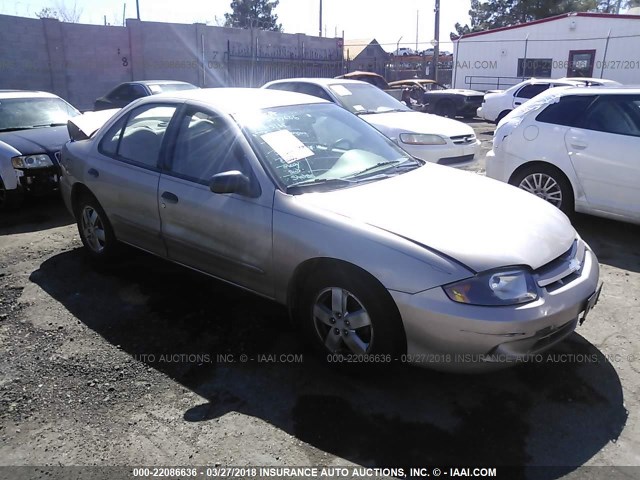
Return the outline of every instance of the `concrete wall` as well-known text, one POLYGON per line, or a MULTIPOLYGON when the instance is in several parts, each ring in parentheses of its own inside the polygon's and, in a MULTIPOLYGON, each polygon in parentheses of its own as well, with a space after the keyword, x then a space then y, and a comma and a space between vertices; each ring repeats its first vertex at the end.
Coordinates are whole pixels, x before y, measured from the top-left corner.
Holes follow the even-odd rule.
POLYGON ((50 91, 64 98, 80 109, 91 109, 95 99, 111 90, 116 84, 130 80, 159 79, 183 80, 203 87, 236 86, 256 86, 266 78, 270 79, 284 77, 297 70, 269 67, 268 63, 327 61, 340 62, 342 53, 338 39, 312 37, 301 34, 287 34, 207 26, 203 24, 180 24, 149 22, 128 19, 126 27, 74 24, 60 22, 54 19, 33 19, 0 15, 0 89, 13 88, 50 91), (241 75, 229 75, 230 59, 240 59, 235 65, 243 70, 241 75))
POLYGON ((595 50, 593 76, 614 80, 627 84, 640 84, 640 18, 622 16, 606 17, 568 16, 560 19, 499 31, 474 36, 464 37, 457 42, 454 49, 454 79, 456 88, 469 88, 469 76, 492 77, 484 80, 475 77, 472 87, 481 90, 496 88, 497 77, 503 78, 500 88, 504 88, 504 84, 516 84, 518 80, 508 80, 503 77, 517 77, 518 58, 544 58, 553 60, 552 65, 551 78, 558 78, 566 76, 570 50, 595 50))

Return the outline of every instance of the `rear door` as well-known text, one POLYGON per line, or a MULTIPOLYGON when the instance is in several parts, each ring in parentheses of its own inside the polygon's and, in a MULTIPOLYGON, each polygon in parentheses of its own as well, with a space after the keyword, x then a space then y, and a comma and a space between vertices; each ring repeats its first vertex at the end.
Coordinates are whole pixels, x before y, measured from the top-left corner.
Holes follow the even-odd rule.
POLYGON ((158 193, 163 234, 170 259, 266 295, 273 296, 273 288, 271 280, 273 189, 261 189, 250 163, 247 147, 237 126, 231 121, 211 111, 188 105, 177 120, 175 145, 169 163, 161 175, 158 193), (252 196, 237 194, 215 194, 208 188, 212 175, 233 170, 240 171, 257 184, 259 193, 252 196))
POLYGON ((166 255, 160 232, 160 219, 157 200, 157 190, 160 177, 159 161, 168 125, 177 109, 176 105, 153 103, 136 108, 113 125, 101 139, 93 156, 86 165, 85 182, 105 210, 118 239, 160 255, 166 255))
POLYGON ((602 95, 594 102, 586 112, 579 127, 570 129, 566 136, 566 146, 590 208, 640 220, 640 135, 640 95, 602 95))

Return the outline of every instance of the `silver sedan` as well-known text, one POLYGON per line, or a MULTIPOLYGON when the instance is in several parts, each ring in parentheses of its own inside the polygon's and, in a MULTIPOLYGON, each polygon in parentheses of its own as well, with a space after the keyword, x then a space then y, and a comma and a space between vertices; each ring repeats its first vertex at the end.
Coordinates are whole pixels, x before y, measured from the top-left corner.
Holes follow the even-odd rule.
MULTIPOLYGON (((285 304, 311 344, 331 361, 406 362, 442 369, 470 371, 514 364, 538 354, 570 335, 598 299, 598 260, 564 215, 548 203, 511 186, 454 169, 416 160, 365 122, 332 103, 296 93, 251 89, 204 89, 156 96, 136 101, 107 120, 98 131, 75 135, 63 150, 61 187, 66 205, 75 216, 83 245, 96 261, 109 261, 117 252, 120 241, 285 304)), ((82 132, 84 117, 78 117, 70 131, 82 132)))

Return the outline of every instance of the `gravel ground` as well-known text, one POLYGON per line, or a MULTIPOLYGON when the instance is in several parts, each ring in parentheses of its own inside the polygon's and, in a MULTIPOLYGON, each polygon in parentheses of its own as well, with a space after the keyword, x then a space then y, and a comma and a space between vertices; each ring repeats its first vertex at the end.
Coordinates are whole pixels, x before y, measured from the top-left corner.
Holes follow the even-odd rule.
MULTIPOLYGON (((285 308, 140 252, 130 251, 117 263, 101 270, 93 267, 83 253, 74 224, 57 197, 29 201, 20 211, 0 216, 0 465, 272 465, 276 466, 313 465, 409 466, 468 465, 553 465, 561 468, 546 473, 546 478, 604 478, 604 469, 574 471, 579 466, 640 466, 640 347, 640 266, 640 227, 584 216, 575 218, 575 227, 597 253, 605 286, 599 303, 582 327, 541 361, 495 373, 472 376, 444 374, 408 367, 393 367, 359 374, 325 367, 308 354, 288 322, 285 308)), ((490 147, 492 125, 472 122, 485 151, 490 147)), ((623 473, 616 468, 605 470, 610 480, 623 473)), ((640 469, 634 469, 619 478, 639 478, 640 469)), ((484 173, 483 159, 472 170, 484 173)))

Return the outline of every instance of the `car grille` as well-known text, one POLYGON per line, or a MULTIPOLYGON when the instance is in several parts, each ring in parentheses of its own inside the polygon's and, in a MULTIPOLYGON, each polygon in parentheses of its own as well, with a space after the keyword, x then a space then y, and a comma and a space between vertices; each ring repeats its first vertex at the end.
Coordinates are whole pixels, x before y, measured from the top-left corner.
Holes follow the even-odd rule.
POLYGON ((437 163, 443 165, 451 165, 465 162, 469 162, 473 160, 474 158, 474 154, 470 154, 468 155, 452 157, 447 157, 439 159, 437 163))
POLYGON ((551 292, 571 282, 579 277, 583 269, 586 252, 586 245, 581 239, 577 239, 573 243, 570 249, 562 255, 551 262, 541 267, 535 272, 536 280, 539 286, 546 289, 551 292))
POLYGON ((454 136, 450 137, 452 141, 455 145, 467 145, 472 144, 476 142, 476 136, 473 134, 469 134, 467 135, 462 135, 454 136))

